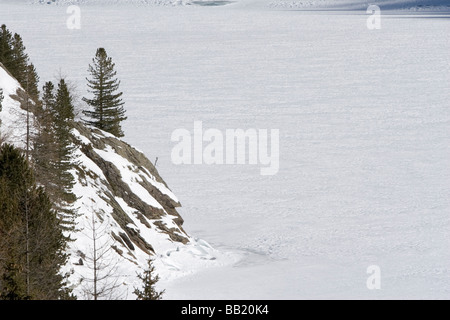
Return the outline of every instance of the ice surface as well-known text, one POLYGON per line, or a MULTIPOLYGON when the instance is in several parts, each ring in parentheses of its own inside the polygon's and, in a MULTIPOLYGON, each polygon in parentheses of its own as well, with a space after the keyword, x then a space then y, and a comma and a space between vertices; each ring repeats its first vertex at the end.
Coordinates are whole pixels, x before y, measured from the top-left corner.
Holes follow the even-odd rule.
MULTIPOLYGON (((61 69, 76 85, 80 96, 84 95, 87 68, 98 46, 104 46, 115 61, 129 119, 124 124, 125 140, 139 148, 151 159, 158 157, 157 169, 184 206, 180 209, 187 233, 205 240, 224 255, 217 257, 217 267, 194 273, 187 270, 183 258, 202 251, 183 252, 165 263, 175 271, 164 275, 160 285, 167 289, 165 298, 274 298, 287 299, 310 298, 450 298, 449 208, 450 164, 450 43, 447 39, 450 29, 450 18, 443 16, 382 16, 382 30, 367 30, 365 12, 330 14, 253 7, 250 0, 227 6, 147 7, 82 6, 82 29, 67 30, 65 7, 1 4, 0 21, 22 36, 42 81, 52 80, 61 69), (260 176, 258 168, 249 165, 211 166, 176 166, 171 163, 171 133, 178 128, 193 130, 193 121, 203 121, 204 128, 253 128, 280 129, 280 170, 276 176, 260 176), (367 269, 369 265, 379 265, 382 272, 382 290, 367 290, 367 269), (237 263, 229 252, 244 256, 237 263)), ((192 271, 202 268, 201 260, 190 260, 192 271)), ((161 263, 173 255, 163 257, 161 263)))
POLYGON ((379 6, 381 10, 387 11, 417 11, 419 12, 450 11, 450 3, 446 0, 375 0, 371 1, 357 0, 299 0, 295 1, 289 0, 272 0, 269 4, 270 7, 277 8, 291 8, 298 9, 321 10, 363 10, 367 9, 369 5, 375 5, 379 6))
POLYGON ((9 2, 13 1, 31 4, 62 6, 76 5, 87 6, 96 6, 100 5, 109 6, 159 6, 171 7, 178 6, 204 6, 213 7, 231 5, 249 7, 253 8, 258 7, 267 7, 279 9, 326 10, 365 10, 370 5, 378 5, 383 10, 428 12, 439 11, 450 12, 450 3, 446 0, 374 0, 369 2, 364 0, 230 0, 139 0, 2 0, 5 2, 9 2))

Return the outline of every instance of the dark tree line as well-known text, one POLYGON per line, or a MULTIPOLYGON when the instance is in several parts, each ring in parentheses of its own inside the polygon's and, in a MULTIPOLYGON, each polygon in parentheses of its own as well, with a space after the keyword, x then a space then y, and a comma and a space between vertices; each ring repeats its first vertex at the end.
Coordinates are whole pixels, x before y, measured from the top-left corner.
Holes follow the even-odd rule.
MULTIPOLYGON (((7 144, 1 144, 0 168, 0 299, 64 299, 73 298, 66 284, 67 275, 61 275, 61 268, 67 261, 67 247, 75 227, 75 209, 71 207, 76 199, 71 190, 74 184, 74 178, 70 171, 74 168, 73 150, 74 146, 71 134, 74 118, 74 109, 72 96, 64 79, 60 79, 56 89, 50 81, 44 85, 42 99, 39 95, 38 84, 39 78, 26 52, 21 37, 17 34, 13 35, 3 24, 0 29, 0 61, 5 67, 18 81, 26 92, 27 105, 32 105, 34 130, 27 130, 27 154, 7 144)), ((27 118, 27 127, 31 124, 27 118)))
MULTIPOLYGON (((123 137, 124 133, 121 127, 121 122, 127 119, 121 97, 123 93, 119 91, 120 82, 116 76, 115 65, 104 48, 99 48, 88 69, 91 76, 87 81, 88 91, 92 94, 91 98, 82 98, 88 107, 83 113, 89 119, 85 119, 85 123, 106 131, 118 137, 123 137)), ((4 24, 0 27, 0 61, 6 68, 18 81, 27 92, 29 96, 36 104, 40 104, 39 77, 33 64, 31 63, 22 39, 18 33, 12 34, 4 24)), ((46 83, 43 89, 44 91, 42 99, 44 103, 53 98, 49 96, 49 91, 44 90, 53 90, 46 83)), ((65 103, 69 103, 68 97, 58 97, 62 99, 66 99, 65 103)))
POLYGON ((51 81, 45 83, 43 87, 43 96, 36 113, 37 123, 37 127, 32 154, 38 179, 45 187, 53 201, 54 206, 61 218, 61 221, 66 231, 74 231, 76 215, 74 209, 70 206, 77 200, 71 190, 75 183, 75 181, 71 171, 77 163, 73 152, 75 148, 71 131, 73 127, 74 117, 74 111, 73 98, 64 79, 60 79, 56 88, 51 81))
POLYGON ((67 274, 61 274, 61 268, 67 261, 68 257, 66 253, 67 243, 56 212, 52 208, 52 204, 43 187, 38 187, 31 167, 21 151, 8 144, 3 144, 0 149, 0 290, 0 299, 13 300, 41 299, 45 300, 54 299, 71 299, 71 292, 66 286, 67 274))
POLYGON ((31 63, 22 39, 17 33, 13 34, 8 30, 4 24, 0 28, 0 61, 12 75, 16 78, 23 88, 25 88, 33 101, 39 100, 39 89, 38 91, 39 79, 36 70, 33 64, 31 63))

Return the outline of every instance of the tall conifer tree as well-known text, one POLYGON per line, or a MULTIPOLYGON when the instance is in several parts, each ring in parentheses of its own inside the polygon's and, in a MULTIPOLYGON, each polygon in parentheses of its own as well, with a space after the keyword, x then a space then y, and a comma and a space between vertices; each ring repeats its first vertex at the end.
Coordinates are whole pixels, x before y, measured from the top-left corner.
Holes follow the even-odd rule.
POLYGON ((88 82, 89 92, 94 96, 90 99, 82 98, 91 108, 91 110, 84 110, 83 113, 91 119, 85 121, 86 123, 108 132, 118 137, 124 136, 121 126, 121 122, 127 119, 125 115, 125 111, 123 107, 124 103, 121 98, 122 94, 119 90, 120 81, 116 77, 115 65, 112 61, 112 58, 108 56, 104 48, 99 48, 88 70, 91 75, 91 79, 86 79, 88 82))
POLYGON ((21 86, 26 89, 28 93, 30 98, 36 103, 38 103, 39 99, 39 95, 40 93, 38 88, 39 82, 39 77, 35 68, 33 64, 31 62, 26 68, 26 78, 25 82, 26 83, 21 86))
POLYGON ((27 84, 27 80, 28 66, 29 58, 25 51, 25 47, 22 40, 21 36, 16 33, 12 39, 12 58, 11 65, 9 68, 9 70, 15 77, 24 88, 27 84))
POLYGON ((55 87, 52 82, 46 82, 43 88, 42 103, 38 106, 36 135, 33 140, 34 144, 32 153, 37 177, 39 182, 44 186, 53 203, 53 207, 57 212, 61 219, 64 230, 70 232, 75 230, 75 222, 76 214, 72 204, 76 201, 76 197, 71 190, 75 182, 74 178, 71 171, 76 165, 76 160, 73 155, 75 147, 73 143, 71 131, 73 127, 74 113, 73 99, 66 83, 65 79, 60 79, 55 93, 55 87))
POLYGON ((73 143, 71 131, 73 127, 74 113, 73 98, 69 91, 67 84, 64 79, 60 79, 53 104, 51 104, 51 110, 53 122, 53 128, 57 141, 57 158, 56 169, 57 185, 59 189, 57 196, 57 201, 58 211, 62 216, 68 230, 73 230, 75 226, 75 214, 73 210, 69 209, 70 205, 76 201, 76 197, 71 190, 75 182, 73 175, 70 171, 74 168, 75 160, 72 155, 75 148, 73 143))
POLYGON ((44 186, 46 190, 53 202, 58 203, 58 195, 61 189, 57 184, 58 180, 58 175, 57 170, 59 159, 59 147, 57 137, 54 128, 54 121, 52 112, 54 112, 55 101, 54 84, 49 80, 43 87, 42 103, 37 105, 37 111, 35 114, 35 134, 33 137, 33 142, 32 155, 35 171, 37 181, 44 186))
POLYGON ((11 33, 7 28, 6 25, 2 24, 0 28, 0 61, 8 70, 10 66, 11 67, 13 59, 12 45, 13 37, 11 33))

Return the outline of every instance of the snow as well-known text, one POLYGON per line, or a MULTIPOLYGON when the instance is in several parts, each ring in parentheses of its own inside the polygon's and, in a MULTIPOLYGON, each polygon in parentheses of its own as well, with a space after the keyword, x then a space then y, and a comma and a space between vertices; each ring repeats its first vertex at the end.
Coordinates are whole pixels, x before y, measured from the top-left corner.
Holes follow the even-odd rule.
MULTIPOLYGON (((441 10, 439 15, 409 15, 420 9, 416 3, 400 16, 382 16, 382 30, 367 30, 365 10, 335 14, 290 10, 288 6, 275 8, 270 0, 258 6, 254 1, 238 1, 234 4, 218 7, 185 6, 181 7, 82 6, 82 30, 68 30, 65 26, 67 15, 63 6, 26 6, 19 4, 1 4, 0 19, 12 30, 21 34, 42 81, 49 79, 61 68, 77 86, 80 96, 84 96, 86 71, 97 47, 104 46, 115 61, 129 119, 124 124, 125 140, 140 149, 151 159, 158 157, 157 169, 184 206, 179 210, 185 221, 184 229, 192 236, 192 243, 186 246, 170 243, 164 235, 142 226, 129 209, 134 224, 151 242, 158 254, 156 264, 167 299, 298 299, 302 298, 417 299, 444 299, 450 297, 449 209, 450 165, 450 111, 449 107, 450 43, 447 39, 450 28, 445 1, 435 1, 432 10, 441 10), (171 133, 178 128, 192 128, 194 121, 203 121, 204 126, 221 130, 228 128, 255 128, 280 129, 280 170, 276 176, 260 176, 257 167, 244 165, 222 166, 176 166, 171 163, 171 133), (367 269, 371 264, 381 267, 381 291, 366 288, 367 269)), ((402 9, 407 1, 400 1, 395 8, 402 9)), ((138 177, 127 177, 133 184, 138 177)))
POLYGON ((289 0, 272 0, 269 5, 271 8, 286 9, 291 9, 332 10, 366 10, 369 5, 377 5, 384 11, 431 12, 438 11, 440 12, 445 11, 450 12, 450 4, 445 0, 374 0, 369 2, 362 0, 289 0))
POLYGON ((72 129, 72 135, 83 144, 88 145, 92 144, 91 143, 91 141, 80 133, 76 128, 72 129))
MULTIPOLYGON (((10 95, 16 95, 16 91, 20 88, 20 84, 13 78, 0 66, 0 86, 3 90, 3 94, 4 98, 2 102, 2 110, 0 113, 0 118, 2 122, 1 134, 5 138, 6 142, 10 143, 20 148, 25 149, 26 147, 26 130, 27 112, 20 108, 20 104, 17 100, 12 99, 10 95)), ((34 119, 30 116, 30 125, 31 127, 34 119)), ((31 128, 31 133, 34 133, 31 128)))
POLYGON ((4 68, 0 68, 0 86, 3 90, 3 95, 4 93, 5 98, 9 98, 9 95, 16 94, 16 90, 20 87, 20 84, 15 79, 10 76, 4 68))
MULTIPOLYGON (((107 179, 101 169, 77 148, 75 158, 83 174, 74 169, 76 181, 73 191, 79 199, 73 206, 81 216, 77 218, 77 227, 80 231, 74 234, 75 241, 70 244, 71 260, 65 271, 74 271, 70 281, 75 287, 74 293, 80 298, 84 298, 82 279, 90 279, 92 271, 87 264, 79 265, 80 252, 88 256, 93 246, 91 234, 93 230, 92 223, 93 214, 97 222, 96 229, 101 229, 117 236, 124 231, 113 218, 113 208, 108 200, 109 189, 107 179)), ((167 234, 161 231, 157 223, 161 223, 169 229, 178 229, 177 224, 172 220, 176 217, 166 215, 157 220, 147 220, 145 225, 137 216, 137 210, 131 207, 121 197, 114 197, 116 202, 132 221, 126 227, 137 232, 142 239, 151 244, 156 254, 154 263, 161 278, 167 280, 191 274, 200 269, 215 266, 221 266, 238 260, 236 254, 218 252, 205 241, 187 237, 189 241, 187 245, 173 242, 167 234), (216 261, 216 256, 221 258, 216 261)), ((119 283, 123 283, 115 297, 120 298, 133 299, 133 289, 140 286, 136 274, 141 273, 147 264, 148 254, 136 246, 133 250, 125 247, 112 238, 102 236, 98 241, 105 244, 117 246, 125 253, 119 256, 111 254, 108 258, 113 266, 117 267, 115 274, 119 283)), ((122 180, 129 186, 130 190, 151 206, 164 209, 139 183, 144 175, 147 180, 154 181, 155 185, 160 187, 148 170, 142 171, 127 160, 116 153, 111 146, 106 145, 104 150, 92 148, 100 157, 116 166, 120 173, 122 180)), ((91 141, 81 134, 78 130, 74 129, 73 133, 77 139, 87 145, 92 145, 91 141)), ((103 139, 111 136, 101 131, 95 134, 97 139, 103 139)), ((163 190, 168 191, 165 185, 163 190)), ((96 246, 101 247, 102 243, 96 246)))
MULTIPOLYGON (((248 7, 252 8, 259 7, 267 7, 277 9, 337 10, 365 10, 370 5, 378 5, 382 10, 397 11, 422 12, 428 12, 443 11, 450 12, 450 5, 447 0, 375 0, 368 2, 364 0, 239 0, 235 1, 219 0, 215 1, 207 0, 94 0, 21 0, 23 3, 45 5, 46 6, 67 6, 71 5, 86 6, 96 6, 100 5, 107 6, 117 5, 124 6, 132 6, 167 7, 190 6, 227 6, 227 5, 248 7)), ((14 0, 2 0, 6 2, 14 0)))
POLYGON ((98 154, 104 159, 112 163, 118 168, 121 175, 122 180, 130 187, 131 191, 144 201, 149 205, 153 207, 163 209, 162 207, 139 182, 142 181, 140 175, 136 173, 130 168, 131 164, 125 159, 119 155, 114 152, 111 147, 108 146, 106 151, 104 150, 93 149, 98 154))
POLYGON ((163 194, 168 196, 177 203, 179 203, 179 201, 175 194, 168 188, 162 183, 157 181, 156 180, 146 168, 142 168, 146 175, 140 177, 142 177, 143 178, 159 190, 163 194))

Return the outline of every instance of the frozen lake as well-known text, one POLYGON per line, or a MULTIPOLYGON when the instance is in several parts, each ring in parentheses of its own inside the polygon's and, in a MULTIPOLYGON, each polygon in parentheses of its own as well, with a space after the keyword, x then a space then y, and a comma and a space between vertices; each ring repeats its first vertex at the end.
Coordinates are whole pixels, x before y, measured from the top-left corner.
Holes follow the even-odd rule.
POLYGON ((84 95, 87 68, 98 47, 104 47, 115 62, 129 118, 124 124, 125 140, 142 150, 152 161, 158 156, 157 169, 181 202, 186 231, 209 242, 217 249, 241 252, 245 258, 236 265, 210 269, 165 284, 166 298, 191 299, 413 298, 450 298, 450 40, 450 17, 382 16, 382 30, 369 30, 366 25, 367 15, 363 12, 337 14, 261 9, 231 4, 224 6, 157 7, 91 6, 81 7, 81 30, 67 30, 66 7, 5 4, 0 2, 0 22, 21 35, 42 80, 54 80, 58 74, 66 75, 76 86, 80 97, 84 95), (193 132, 194 121, 202 121, 204 129, 243 129, 256 128, 280 130, 280 169, 275 176, 261 176, 258 165, 173 165, 171 159, 171 133, 182 127, 193 132), (366 285, 367 267, 377 265, 381 271, 381 290, 369 290, 366 285))

